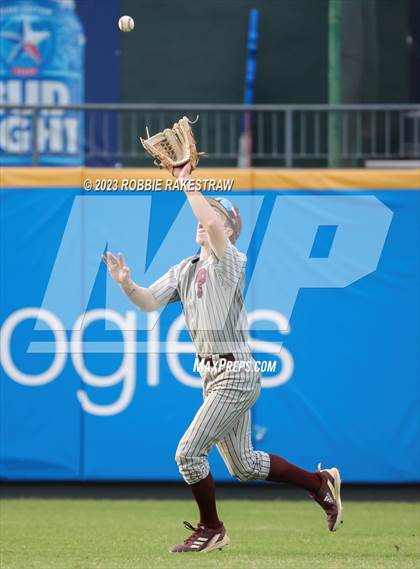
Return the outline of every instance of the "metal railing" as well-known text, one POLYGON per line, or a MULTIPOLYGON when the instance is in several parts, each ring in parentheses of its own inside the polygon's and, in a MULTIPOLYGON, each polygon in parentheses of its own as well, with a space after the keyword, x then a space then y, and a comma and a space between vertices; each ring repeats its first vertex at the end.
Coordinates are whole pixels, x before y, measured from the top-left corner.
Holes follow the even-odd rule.
POLYGON ((150 161, 139 142, 140 136, 145 136, 145 128, 154 133, 168 126, 185 114, 193 119, 199 113, 200 119, 194 128, 200 150, 206 151, 209 156, 207 166, 232 166, 237 164, 239 140, 245 113, 250 113, 252 120, 252 165, 257 166, 290 167, 297 166, 326 166, 333 144, 339 147, 340 166, 363 166, 366 160, 418 159, 420 155, 420 105, 286 105, 172 104, 91 104, 64 106, 22 106, 0 104, 0 164, 12 163, 15 157, 26 157, 27 163, 36 164, 60 163, 60 158, 65 157, 64 162, 104 165, 150 166, 150 161), (328 122, 332 116, 338 117, 339 135, 334 141, 328 141, 328 122))

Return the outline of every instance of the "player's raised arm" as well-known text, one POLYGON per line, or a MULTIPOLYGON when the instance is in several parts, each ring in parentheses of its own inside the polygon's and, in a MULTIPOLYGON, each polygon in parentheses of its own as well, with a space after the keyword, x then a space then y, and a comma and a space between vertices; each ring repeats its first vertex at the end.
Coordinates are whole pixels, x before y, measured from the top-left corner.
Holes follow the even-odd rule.
MULTIPOLYGON (((192 122, 185 116, 173 125, 172 129, 167 129, 152 136, 147 132, 147 139, 140 138, 141 142, 146 151, 154 158, 156 165, 167 170, 181 181, 186 182, 190 177, 192 170, 196 168, 200 158, 206 154, 198 151, 194 135, 191 126, 192 122)), ((224 218, 229 215, 217 211, 201 193, 189 188, 188 183, 182 185, 192 209, 199 223, 199 228, 205 230, 207 243, 205 249, 208 255, 210 249, 220 260, 224 254, 227 242, 233 233, 232 227, 227 227, 224 218)))
POLYGON ((148 288, 144 288, 139 286, 131 279, 129 267, 126 265, 124 257, 120 252, 117 257, 110 252, 107 252, 106 256, 102 254, 102 259, 107 266, 110 274, 113 279, 121 288, 130 300, 132 302, 138 307, 140 311, 147 312, 155 310, 159 307, 159 303, 148 288))
MULTIPOLYGON (((224 221, 217 212, 204 197, 201 192, 193 190, 188 190, 188 185, 185 183, 185 193, 194 214, 207 233, 210 246, 218 258, 222 258, 226 245, 227 238, 224 221)), ((174 174, 180 181, 189 180, 191 173, 191 166, 188 162, 183 168, 174 168, 174 174)))

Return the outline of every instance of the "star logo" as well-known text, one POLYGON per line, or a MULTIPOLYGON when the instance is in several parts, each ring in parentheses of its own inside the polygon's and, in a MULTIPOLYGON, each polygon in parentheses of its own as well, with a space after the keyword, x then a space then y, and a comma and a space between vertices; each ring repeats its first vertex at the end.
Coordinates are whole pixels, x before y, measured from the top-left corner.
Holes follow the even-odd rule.
POLYGON ((6 60, 7 64, 11 64, 15 61, 17 57, 23 53, 30 57, 38 66, 41 63, 42 59, 40 50, 38 46, 50 36, 50 32, 42 31, 37 31, 32 28, 29 18, 22 18, 22 23, 21 32, 7 31, 0 32, 0 37, 8 40, 14 43, 14 44, 6 60))

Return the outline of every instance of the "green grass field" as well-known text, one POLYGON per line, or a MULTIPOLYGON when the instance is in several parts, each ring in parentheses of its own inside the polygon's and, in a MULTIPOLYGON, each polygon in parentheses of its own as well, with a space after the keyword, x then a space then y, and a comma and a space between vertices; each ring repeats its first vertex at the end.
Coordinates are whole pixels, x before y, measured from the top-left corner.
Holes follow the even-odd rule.
POLYGON ((232 568, 337 569, 416 569, 420 568, 419 533, 420 513, 419 504, 398 502, 346 502, 344 524, 336 534, 330 534, 326 529, 323 511, 311 501, 289 501, 225 500, 220 502, 219 509, 231 538, 231 544, 226 549, 205 554, 168 554, 168 547, 186 537, 188 532, 181 526, 184 519, 196 523, 196 514, 193 504, 184 500, 80 500, 8 499, 1 502, 1 569, 122 569, 209 568, 228 569, 232 568))

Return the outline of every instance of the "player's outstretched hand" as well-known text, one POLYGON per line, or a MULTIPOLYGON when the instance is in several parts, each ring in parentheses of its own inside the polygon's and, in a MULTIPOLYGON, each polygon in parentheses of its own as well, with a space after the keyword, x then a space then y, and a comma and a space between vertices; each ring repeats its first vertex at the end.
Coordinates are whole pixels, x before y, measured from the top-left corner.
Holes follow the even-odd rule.
POLYGON ((174 176, 179 179, 188 179, 191 175, 192 171, 192 167, 190 163, 188 162, 182 167, 178 167, 174 168, 174 176))
POLYGON ((118 284, 123 285, 127 283, 130 279, 130 271, 129 267, 125 263, 124 257, 120 252, 117 259, 109 250, 106 255, 102 255, 102 259, 108 267, 109 272, 111 276, 118 284))

